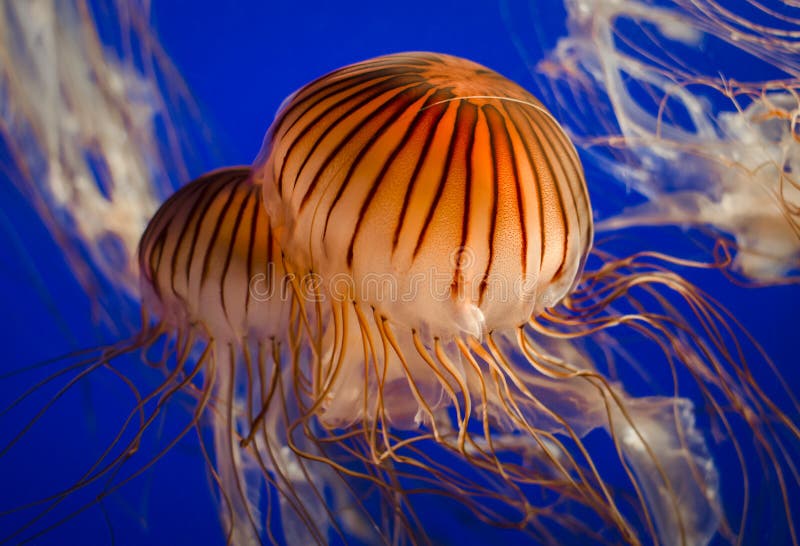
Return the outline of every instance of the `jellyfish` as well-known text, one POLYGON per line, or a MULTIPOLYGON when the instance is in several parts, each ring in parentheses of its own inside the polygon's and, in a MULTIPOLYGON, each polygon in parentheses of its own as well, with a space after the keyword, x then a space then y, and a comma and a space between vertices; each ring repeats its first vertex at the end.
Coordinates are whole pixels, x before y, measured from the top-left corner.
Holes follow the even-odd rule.
MULTIPOLYGON (((606 256, 600 269, 581 274, 592 243, 592 214, 580 160, 568 137, 542 103, 520 87, 483 66, 442 54, 408 53, 376 58, 332 72, 294 93, 278 113, 254 166, 254 179, 263 187, 265 204, 291 276, 314 281, 293 283, 315 353, 315 370, 304 412, 336 438, 342 428, 357 431, 369 448, 366 463, 393 459, 409 464, 408 438, 394 439, 392 428, 430 430, 434 440, 510 483, 544 483, 540 475, 504 461, 506 447, 528 443, 528 456, 547 469, 547 486, 594 509, 629 542, 640 540, 582 438, 598 427, 608 431, 633 488, 646 535, 665 543, 706 544, 723 522, 717 472, 702 435, 696 429, 692 403, 680 397, 676 378, 674 396, 632 396, 623 384, 603 375, 583 352, 562 342, 570 338, 605 337, 606 331, 626 323, 658 345, 669 368, 687 370, 724 424, 729 410, 769 421, 773 404, 754 390, 746 367, 726 346, 732 333, 723 311, 690 284, 641 255, 619 260, 606 256), (680 312, 658 294, 663 288, 677 293, 697 316, 709 339, 700 338, 680 312), (658 300, 657 310, 643 308, 638 289, 658 300)), ((524 496, 507 499, 521 512, 517 525, 530 526, 538 540, 550 540, 544 519, 561 517, 549 507, 536 507, 524 496)), ((780 471, 784 443, 770 431, 753 430, 753 436, 780 471)), ((790 435, 796 433, 793 423, 783 416, 790 435)))
MULTIPOLYGON (((128 420, 106 448, 70 486, 29 507, 35 511, 34 527, 64 500, 102 483, 101 494, 87 504, 98 505, 130 480, 144 474, 189 431, 197 430, 228 543, 434 542, 415 501, 426 494, 463 504, 479 522, 516 530, 534 542, 558 542, 561 534, 599 542, 706 543, 716 537, 734 542, 750 535, 756 501, 747 494, 759 480, 747 460, 755 452, 777 520, 796 543, 791 509, 797 483, 792 459, 798 434, 793 421, 751 375, 754 364, 770 370, 771 361, 761 354, 751 363, 742 356, 753 343, 726 309, 679 274, 679 270, 717 267, 644 250, 618 255, 592 242, 593 216, 589 200, 592 184, 568 135, 540 100, 488 68, 446 54, 410 53, 368 60, 325 75, 289 97, 278 113, 254 166, 219 170, 190 183, 162 206, 143 235, 133 270, 142 280, 143 327, 136 336, 80 359, 78 380, 108 369, 126 386, 130 380, 115 362, 127 353, 142 353, 163 375, 154 388, 130 387, 136 399, 128 420), (158 414, 184 394, 192 400, 189 422, 150 459, 137 458, 158 414), (739 468, 718 469, 713 455, 715 442, 736 453, 739 468), (732 507, 723 497, 741 485, 745 501, 732 507), (203 422, 209 424, 210 443, 204 440, 203 422)), ((25 420, 21 436, 3 444, 6 452, 27 437, 25 420)))
MULTIPOLYGON (((62 490, 3 512, 21 523, 0 539, 3 543, 34 540, 52 527, 51 514, 73 494, 109 480, 93 500, 67 514, 67 519, 112 494, 125 483, 143 473, 194 428, 220 494, 221 514, 230 544, 258 544, 282 535, 287 543, 326 543, 327 524, 318 522, 336 517, 350 524, 349 531, 358 537, 362 521, 347 488, 337 483, 333 468, 321 468, 311 457, 315 446, 306 446, 285 424, 296 417, 292 401, 303 349, 296 335, 285 270, 261 200, 261 188, 250 180, 249 167, 213 171, 182 187, 159 208, 142 236, 137 259, 141 274, 142 328, 133 338, 87 353, 16 398, 3 410, 3 417, 45 384, 68 377, 44 407, 27 421, 17 424, 1 450, 4 456, 34 428, 42 415, 79 381, 103 368, 112 369, 120 355, 143 351, 146 363, 164 372, 162 382, 145 392, 130 383, 136 401, 114 436, 83 474, 62 490), (136 467, 136 453, 154 428, 160 414, 178 392, 187 393, 195 401, 190 420, 149 460, 136 467), (266 528, 259 508, 264 479, 278 493, 283 533, 266 528), (200 426, 205 422, 213 429, 212 448, 207 451, 200 426), (307 459, 296 457, 288 446, 302 446, 307 459), (157 357, 147 354, 157 346, 162 351, 157 357), (316 489, 326 479, 327 493, 316 489), (123 479, 117 476, 132 467, 123 479), (253 447, 242 450, 244 442, 253 447)), ((266 513, 270 514, 273 500, 268 494, 266 513)))
MULTIPOLYGON (((260 544, 262 534, 274 543, 277 533, 265 528, 259 500, 263 480, 277 490, 285 543, 327 543, 328 521, 337 517, 355 526, 360 519, 346 488, 329 479, 330 508, 319 483, 335 470, 318 467, 313 458, 315 445, 305 446, 303 434, 294 434, 286 424, 296 418, 295 399, 304 348, 296 333, 297 327, 287 289, 290 281, 282 265, 282 253, 275 240, 261 198, 261 186, 252 183, 249 167, 215 170, 184 187, 162 205, 142 237, 139 254, 144 309, 160 318, 154 326, 145 327, 145 332, 164 330, 177 340, 177 366, 169 372, 169 378, 181 378, 181 387, 191 383, 195 374, 202 374, 194 417, 209 413, 213 435, 213 475, 221 493, 221 514, 230 544, 260 544), (185 349, 203 351, 194 361, 191 373, 183 370, 185 349), (309 454, 307 460, 294 455, 300 449, 309 454)), ((169 380, 162 389, 168 397, 169 380)))

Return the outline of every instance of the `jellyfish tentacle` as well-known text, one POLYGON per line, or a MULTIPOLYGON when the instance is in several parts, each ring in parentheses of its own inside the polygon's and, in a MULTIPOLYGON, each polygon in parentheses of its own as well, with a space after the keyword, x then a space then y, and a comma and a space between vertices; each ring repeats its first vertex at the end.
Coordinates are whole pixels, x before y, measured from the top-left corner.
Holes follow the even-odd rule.
POLYGON ((261 526, 256 521, 260 514, 253 514, 253 507, 258 505, 257 492, 243 478, 245 471, 241 452, 235 448, 237 434, 234 414, 238 414, 233 407, 237 402, 235 393, 237 361, 234 345, 230 343, 216 342, 214 346, 214 358, 221 372, 214 397, 212 411, 210 417, 214 433, 213 438, 215 461, 220 488, 226 492, 226 503, 230 510, 223 523, 229 530, 228 541, 234 544, 251 545, 260 544, 261 526))
MULTIPOLYGON (((104 452, 74 485, 64 491, 51 495, 42 501, 37 501, 31 506, 46 503, 50 504, 15 530, 12 534, 2 538, 3 542, 17 539, 26 531, 43 519, 77 490, 82 489, 108 475, 113 479, 124 464, 132 458, 143 435, 154 421, 164 404, 177 392, 188 385, 198 374, 204 365, 213 367, 213 359, 208 358, 209 351, 205 351, 189 374, 178 383, 170 385, 179 374, 177 370, 174 376, 168 378, 149 395, 141 398, 139 404, 129 414, 115 439, 109 444, 104 452), (159 399, 148 417, 139 427, 133 438, 127 443, 118 455, 102 466, 103 461, 117 444, 133 416, 141 411, 143 404, 159 395, 159 399)), ((203 395, 194 412, 191 420, 164 448, 122 480, 112 484, 110 481, 95 498, 72 510, 63 517, 39 530, 23 540, 30 541, 50 532, 90 508, 96 506, 103 500, 145 472, 168 452, 188 433, 191 428, 196 427, 209 401, 211 394, 204 389, 203 395)), ((182 363, 188 358, 187 354, 182 356, 182 363)))

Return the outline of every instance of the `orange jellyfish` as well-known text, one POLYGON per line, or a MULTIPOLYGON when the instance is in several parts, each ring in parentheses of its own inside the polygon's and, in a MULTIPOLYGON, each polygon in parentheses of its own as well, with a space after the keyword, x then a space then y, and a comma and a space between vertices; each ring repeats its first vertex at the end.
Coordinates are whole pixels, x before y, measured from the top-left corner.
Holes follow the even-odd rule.
MULTIPOLYGON (((679 377, 688 376, 725 433, 732 434, 731 414, 746 421, 751 441, 775 470, 785 520, 795 538, 788 493, 794 480, 789 449, 776 425, 797 439, 797 428, 755 384, 738 351, 736 324, 716 302, 668 269, 679 261, 645 252, 621 259, 599 252, 600 265, 581 274, 592 244, 592 215, 580 159, 564 131, 540 102, 522 88, 480 65, 445 54, 409 53, 381 57, 337 70, 300 89, 287 100, 269 131, 254 170, 300 306, 301 322, 314 349, 311 374, 302 394, 300 419, 330 439, 361 443, 360 459, 378 467, 392 460, 438 477, 440 468, 414 452, 413 443, 432 440, 493 476, 518 514, 495 524, 520 526, 542 541, 553 540, 550 524, 581 527, 553 505, 537 506, 519 487, 534 483, 593 510, 625 541, 651 540, 668 544, 705 544, 718 533, 732 539, 746 527, 747 500, 741 522, 729 522, 719 499, 719 477, 702 433, 696 429, 693 403, 680 395, 679 377), (673 379, 673 392, 654 396, 631 395, 611 370, 613 357, 597 358, 598 348, 616 353, 613 334, 626 328, 652 342, 673 379), (605 481, 605 470, 584 441, 590 430, 607 429, 631 493, 623 496, 605 481), (396 428, 421 431, 420 436, 395 436, 396 428), (521 465, 509 453, 526 454, 521 465)), ((460 492, 455 484, 440 484, 450 495, 460 492)))
POLYGON ((220 511, 228 544, 276 543, 279 536, 286 543, 326 543, 329 527, 340 529, 343 524, 333 522, 334 516, 350 523, 348 531, 358 536, 360 515, 347 487, 338 484, 334 470, 320 467, 312 458, 300 459, 287 446, 298 444, 309 454, 315 448, 291 438, 285 423, 294 417, 297 365, 305 351, 299 344, 291 316, 292 300, 279 249, 272 236, 258 186, 251 183, 247 166, 214 171, 184 186, 160 207, 142 236, 137 258, 141 277, 143 328, 135 337, 109 347, 76 353, 77 359, 11 401, 0 414, 2 418, 36 392, 52 383, 59 385, 51 400, 31 418, 14 424, 14 433, 3 441, 0 457, 6 456, 34 428, 45 413, 75 385, 103 369, 114 371, 135 395, 136 402, 108 444, 67 487, 1 512, 2 518, 12 518, 9 531, 0 538, 1 543, 29 542, 38 538, 105 499, 148 470, 193 429, 220 495, 220 511), (189 421, 160 447, 139 453, 140 447, 158 436, 157 420, 181 393, 194 401, 189 421), (124 355, 141 351, 148 364, 164 372, 163 380, 155 386, 142 386, 122 377, 114 362, 124 355), (88 501, 63 513, 61 505, 85 491, 91 491, 88 501), (282 530, 270 529, 270 512, 281 512, 282 530), (211 448, 206 447, 203 430, 208 425, 212 431, 211 448), (259 504, 262 493, 267 506, 265 523, 259 504), (324 494, 314 480, 325 480, 328 489, 324 494), (279 508, 270 506, 277 491, 279 508))
MULTIPOLYGON (((191 386, 196 373, 203 378, 197 390, 196 420, 207 414, 213 431, 213 477, 221 493, 221 514, 230 544, 259 544, 264 524, 258 511, 249 504, 260 497, 262 481, 253 478, 253 468, 280 492, 280 506, 287 543, 298 540, 288 523, 295 516, 299 524, 316 531, 315 518, 325 517, 317 499, 296 482, 307 477, 313 462, 300 460, 285 447, 290 440, 282 423, 292 416, 292 392, 283 385, 292 383, 293 368, 286 361, 288 355, 303 354, 292 334, 291 304, 280 251, 275 242, 261 199, 261 188, 249 181, 249 167, 223 169, 206 175, 181 189, 159 209, 141 239, 139 254, 143 308, 160 319, 145 332, 164 333, 176 339, 176 347, 188 350, 199 344, 202 351, 186 372, 181 350, 164 389, 191 386), (244 438, 258 448, 253 456, 239 448, 244 438), (254 467, 245 471, 245 460, 254 467)), ((308 542, 324 543, 324 534, 306 536, 308 542)), ((266 537, 275 540, 268 527, 266 537)))

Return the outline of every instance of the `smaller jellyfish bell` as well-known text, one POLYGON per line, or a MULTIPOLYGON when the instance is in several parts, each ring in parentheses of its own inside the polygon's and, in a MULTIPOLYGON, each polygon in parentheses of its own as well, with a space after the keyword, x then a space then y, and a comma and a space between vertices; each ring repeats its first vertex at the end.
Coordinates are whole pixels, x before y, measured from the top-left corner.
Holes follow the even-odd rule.
POLYGON ((139 257, 144 307, 170 328, 187 333, 194 329, 200 337, 226 343, 246 339, 286 341, 289 306, 286 298, 279 298, 285 273, 280 262, 281 253, 273 237, 261 200, 261 189, 250 182, 250 168, 234 167, 208 173, 182 188, 163 204, 148 226, 140 242, 139 257))
POLYGON ((563 298, 578 277, 592 241, 591 210, 580 163, 572 143, 545 107, 521 87, 477 63, 450 56, 430 53, 410 53, 384 56, 334 71, 296 92, 278 113, 254 169, 256 181, 263 183, 265 202, 282 248, 297 270, 319 275, 323 294, 368 305, 397 325, 424 330, 432 335, 450 337, 464 333, 479 338, 483 332, 516 327, 563 298))

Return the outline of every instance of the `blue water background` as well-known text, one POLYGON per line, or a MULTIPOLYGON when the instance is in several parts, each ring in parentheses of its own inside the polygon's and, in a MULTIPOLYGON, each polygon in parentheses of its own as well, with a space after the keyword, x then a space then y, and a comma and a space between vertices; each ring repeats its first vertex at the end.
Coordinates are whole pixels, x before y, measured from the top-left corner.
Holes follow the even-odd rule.
MULTIPOLYGON (((454 54, 478 61, 536 92, 531 71, 513 40, 520 39, 533 60, 538 60, 535 24, 551 39, 560 34, 564 13, 556 3, 545 3, 547 20, 534 21, 528 10, 515 7, 504 14, 501 4, 473 1, 359 3, 317 2, 242 2, 223 8, 219 2, 203 1, 154 1, 153 22, 165 48, 188 83, 201 108, 202 120, 214 138, 209 152, 189 166, 194 177, 209 167, 251 163, 280 102, 292 91, 334 68, 381 54, 412 50, 429 50, 454 54), (519 34, 530 27, 530 35, 519 34)), ((0 338, 3 348, 1 370, 13 369, 86 346, 114 341, 116 333, 97 326, 90 301, 76 282, 58 248, 31 208, 4 179, 0 185, 0 338)), ((143 544, 224 544, 207 472, 192 433, 142 478, 103 502, 111 525, 96 506, 41 538, 37 544, 110 544, 143 544)), ((0 461, 0 495, 4 501, 51 490, 66 468, 85 468, 86 454, 106 444, 120 411, 130 407, 132 399, 121 382, 105 375, 82 384, 33 431, 33 437, 0 461)), ((716 274, 698 274, 691 277, 723 301, 764 346, 791 385, 800 385, 796 354, 800 295, 797 288, 740 289, 716 274)), ((438 527, 431 529, 435 540, 444 544, 478 544, 499 534, 482 528, 466 513, 446 503, 431 508, 438 527)), ((594 171, 588 185, 598 209, 607 200, 616 206, 627 197, 624 190, 594 171)), ((629 244, 646 248, 649 241, 666 250, 687 247, 660 239, 685 235, 680 229, 649 231, 629 244)), ((159 375, 143 370, 133 358, 127 368, 140 381, 154 385, 159 375)), ((25 381, 8 378, 0 380, 2 402, 25 381)), ((49 397, 46 391, 30 405, 29 415, 49 397)), ((163 425, 167 435, 178 426, 169 421, 163 425)), ((779 508, 764 506, 753 513, 779 508)), ((184 412, 179 401, 174 413, 184 412)))

